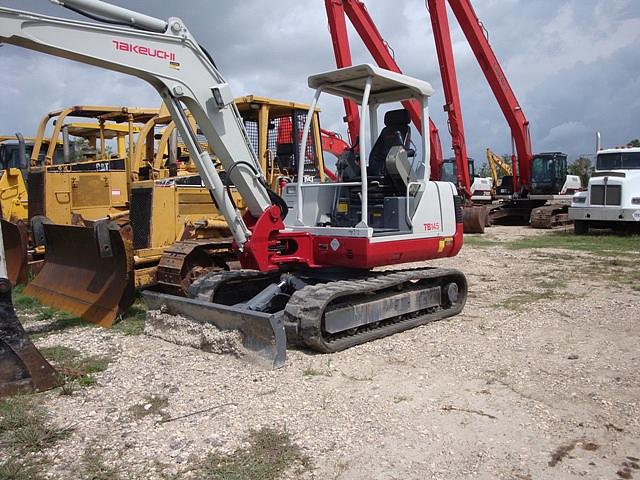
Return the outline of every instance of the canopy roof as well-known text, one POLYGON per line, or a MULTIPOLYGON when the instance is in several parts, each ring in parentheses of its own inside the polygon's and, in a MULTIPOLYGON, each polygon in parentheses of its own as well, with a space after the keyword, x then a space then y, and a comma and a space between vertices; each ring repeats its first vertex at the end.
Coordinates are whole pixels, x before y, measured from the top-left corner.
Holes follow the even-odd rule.
POLYGON ((368 64, 363 64, 313 75, 308 78, 308 86, 314 89, 321 88, 325 92, 329 93, 361 103, 367 78, 372 77, 373 81, 370 96, 370 103, 384 103, 413 98, 427 97, 433 95, 434 91, 433 87, 427 82, 368 64))

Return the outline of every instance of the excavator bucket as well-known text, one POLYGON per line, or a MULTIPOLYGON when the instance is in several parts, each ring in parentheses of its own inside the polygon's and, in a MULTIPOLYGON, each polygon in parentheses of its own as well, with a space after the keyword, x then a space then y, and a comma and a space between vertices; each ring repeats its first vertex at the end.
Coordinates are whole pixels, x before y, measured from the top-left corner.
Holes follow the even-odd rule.
POLYGON ((271 369, 278 368, 285 364, 287 341, 282 316, 247 310, 200 300, 175 296, 151 291, 144 291, 143 296, 148 308, 145 330, 146 335, 158 337, 176 344, 189 346, 218 353, 229 353, 271 369))
POLYGON ((488 212, 486 206, 465 206, 463 209, 463 233, 484 233, 485 226, 488 224, 488 212))
POLYGON ((61 385, 61 379, 53 368, 45 359, 30 340, 18 319, 14 310, 11 297, 11 285, 8 279, 0 278, 0 398, 22 392, 37 390, 42 391, 61 385))
POLYGON ((44 304, 78 316, 84 320, 105 327, 110 327, 119 312, 124 310, 132 304, 134 299, 133 282, 133 255, 130 242, 123 238, 117 225, 105 222, 97 222, 91 227, 44 224, 44 231, 46 242, 45 260, 41 270, 25 289, 25 294, 35 297, 44 304))
POLYGON ((28 235, 26 225, 21 222, 15 223, 4 220, 1 220, 2 236, 4 238, 7 267, 7 276, 13 286, 20 284, 26 284, 28 280, 28 235))

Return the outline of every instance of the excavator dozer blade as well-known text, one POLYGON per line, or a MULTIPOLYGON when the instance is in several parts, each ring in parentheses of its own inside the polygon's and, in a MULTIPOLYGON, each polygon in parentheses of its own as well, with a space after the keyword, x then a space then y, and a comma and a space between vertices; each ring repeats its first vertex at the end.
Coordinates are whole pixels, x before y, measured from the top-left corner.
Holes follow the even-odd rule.
POLYGON ((221 353, 230 353, 271 369, 279 368, 285 364, 287 341, 282 316, 253 311, 199 300, 150 291, 144 291, 143 297, 148 309, 144 333, 181 345, 185 345, 221 353), (232 337, 233 333, 239 333, 239 337, 232 337))
POLYGON ((0 279, 0 397, 8 396, 18 393, 36 390, 40 392, 61 385, 61 378, 41 354, 28 337, 17 317, 11 299, 11 285, 8 279, 0 279))
POLYGON ((488 212, 486 206, 465 206, 463 209, 463 233, 483 233, 488 222, 488 212))
POLYGON ((45 260, 41 270, 25 289, 25 294, 35 297, 42 303, 77 316, 88 322, 94 323, 104 327, 110 327, 118 314, 133 303, 133 256, 130 243, 124 240, 115 224, 97 223, 92 227, 84 227, 48 224, 44 225, 46 244, 45 260))
POLYGON ((7 275, 12 285, 25 284, 28 282, 28 236, 26 224, 20 223, 14 223, 3 219, 1 220, 2 236, 4 240, 7 268, 7 275))

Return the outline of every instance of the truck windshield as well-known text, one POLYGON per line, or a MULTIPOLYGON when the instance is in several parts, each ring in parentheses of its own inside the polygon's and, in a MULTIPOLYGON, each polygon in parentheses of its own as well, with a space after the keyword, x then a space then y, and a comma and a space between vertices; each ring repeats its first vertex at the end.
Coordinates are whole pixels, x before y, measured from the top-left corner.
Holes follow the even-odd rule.
POLYGON ((597 156, 596 170, 634 169, 640 169, 640 152, 615 152, 613 153, 602 153, 597 156))

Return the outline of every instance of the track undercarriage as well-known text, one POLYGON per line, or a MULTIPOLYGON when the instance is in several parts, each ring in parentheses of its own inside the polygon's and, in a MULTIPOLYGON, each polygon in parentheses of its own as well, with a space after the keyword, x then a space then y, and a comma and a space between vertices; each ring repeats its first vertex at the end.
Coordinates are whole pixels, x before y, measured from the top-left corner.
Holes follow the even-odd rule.
POLYGON ((249 270, 231 271, 206 275, 197 280, 190 289, 191 298, 181 298, 154 292, 144 292, 149 307, 174 315, 181 315, 195 321, 212 324, 222 330, 237 329, 243 333, 245 349, 276 368, 284 364, 287 345, 302 346, 321 352, 334 352, 460 313, 465 303, 467 294, 467 284, 464 275, 457 270, 436 268, 415 269, 374 272, 365 272, 349 270, 312 270, 283 273, 265 273, 249 270))
POLYGON ((570 225, 573 222, 569 219, 568 212, 568 205, 564 204, 552 204, 539 207, 532 210, 530 220, 530 225, 532 228, 543 229, 549 229, 560 226, 570 225))

